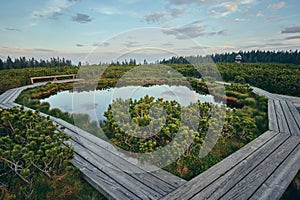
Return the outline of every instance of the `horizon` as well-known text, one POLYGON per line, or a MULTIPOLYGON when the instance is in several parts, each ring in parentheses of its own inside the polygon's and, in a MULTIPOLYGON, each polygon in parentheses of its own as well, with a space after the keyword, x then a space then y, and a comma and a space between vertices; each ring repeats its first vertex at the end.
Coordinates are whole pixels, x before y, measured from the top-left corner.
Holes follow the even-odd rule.
MULTIPOLYGON (((156 60, 150 61, 144 58, 142 58, 138 60, 136 58, 132 57, 128 57, 123 60, 112 60, 108 62, 101 62, 101 60, 96 63, 90 63, 88 62, 84 63, 80 60, 77 64, 72 60, 64 57, 54 56, 45 59, 41 59, 34 57, 24 57, 26 56, 13 57, 9 55, 8 54, 6 58, 0 58, 0 59, 3 63, 7 63, 8 58, 9 58, 14 62, 19 59, 21 59, 25 58, 25 60, 29 62, 32 59, 39 62, 43 61, 50 62, 51 62, 51 59, 56 59, 56 61, 62 62, 63 60, 68 61, 70 61, 71 65, 74 66, 81 66, 88 65, 86 66, 99 65, 109 65, 114 64, 122 66, 123 65, 129 65, 131 61, 135 63, 137 63, 133 65, 154 64, 162 64, 161 62, 165 61, 169 61, 174 58, 177 59, 182 58, 189 62, 189 61, 185 59, 189 59, 191 57, 197 58, 199 56, 199 57, 204 59, 208 57, 211 57, 209 62, 221 62, 219 61, 214 61, 215 56, 228 56, 246 54, 254 52, 265 53, 269 53, 267 52, 274 53, 282 52, 285 53, 295 53, 300 54, 300 50, 298 49, 292 51, 290 50, 272 50, 274 51, 266 50, 261 50, 251 49, 253 50, 241 51, 234 51, 230 52, 214 53, 205 55, 189 55, 183 56, 179 55, 170 57, 164 57, 158 60, 156 60)), ((276 63, 283 63, 296 64, 292 62, 291 62, 282 61, 276 63)), ((247 61, 244 63, 252 63, 248 61, 247 61)), ((235 60, 230 61, 235 63, 235 60)), ((262 61, 262 63, 267 63, 264 61, 262 61)), ((242 62, 244 58, 242 56, 242 62)), ((271 61, 272 64, 275 61, 271 61)))
POLYGON ((102 1, 96 3, 90 0, 65 0, 43 1, 31 0, 24 2, 13 0, 2 4, 0 35, 0 59, 6 59, 8 55, 13 58, 23 57, 47 60, 52 57, 62 57, 72 60, 73 64, 86 61, 91 63, 115 61, 121 59, 133 58, 137 60, 146 59, 151 62, 176 55, 178 56, 209 55, 219 53, 259 50, 282 51, 296 50, 300 49, 300 25, 298 21, 300 1, 294 0, 277 1, 273 0, 268 1, 252 0, 229 1, 217 0, 210 1, 202 0, 172 0, 151 2, 144 0, 131 0, 127 1, 115 0, 110 2, 102 1))

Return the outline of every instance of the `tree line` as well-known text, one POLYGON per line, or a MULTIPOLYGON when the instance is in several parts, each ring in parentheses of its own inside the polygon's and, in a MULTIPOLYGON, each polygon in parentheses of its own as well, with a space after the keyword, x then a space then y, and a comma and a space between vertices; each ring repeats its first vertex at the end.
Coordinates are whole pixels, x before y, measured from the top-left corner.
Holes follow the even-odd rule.
POLYGON ((243 64, 244 63, 281 63, 296 64, 300 64, 300 51, 297 50, 293 51, 269 51, 254 50, 250 51, 243 51, 227 53, 215 54, 203 56, 199 55, 195 56, 189 56, 183 57, 181 56, 177 57, 173 57, 169 59, 164 59, 159 63, 164 64, 193 64, 200 63, 215 62, 234 63, 237 55, 241 55, 243 64))
MULTIPOLYGON (((192 56, 174 56, 168 59, 164 59, 160 61, 156 61, 155 63, 166 64, 188 64, 220 62, 229 63, 234 63, 237 55, 242 55, 242 63, 277 63, 296 64, 300 64, 300 51, 297 50, 293 51, 269 51, 253 50, 251 51, 244 51, 216 54, 201 56, 202 55, 192 56)), ((77 64, 73 65, 71 60, 63 58, 55 57, 50 58, 50 60, 37 59, 32 57, 28 59, 25 56, 13 59, 9 56, 5 59, 0 59, 0 70, 7 69, 35 68, 38 67, 50 67, 71 66, 75 66, 77 64)), ((130 58, 132 59, 121 61, 111 61, 109 64, 105 63, 99 62, 101 66, 101 64, 113 66, 132 66, 141 65, 142 63, 137 63, 136 59, 130 58)), ((146 59, 143 61, 143 64, 149 64, 146 59)), ((77 66, 81 66, 82 64, 80 61, 77 66)))
POLYGON ((27 68, 46 67, 51 67, 68 66, 72 66, 72 61, 64 58, 58 58, 60 57, 55 58, 55 57, 50 58, 50 60, 44 60, 42 59, 38 60, 34 58, 33 57, 28 59, 24 57, 21 57, 13 59, 9 56, 8 56, 6 60, 4 60, 0 59, 0 70, 9 69, 18 69, 27 68))

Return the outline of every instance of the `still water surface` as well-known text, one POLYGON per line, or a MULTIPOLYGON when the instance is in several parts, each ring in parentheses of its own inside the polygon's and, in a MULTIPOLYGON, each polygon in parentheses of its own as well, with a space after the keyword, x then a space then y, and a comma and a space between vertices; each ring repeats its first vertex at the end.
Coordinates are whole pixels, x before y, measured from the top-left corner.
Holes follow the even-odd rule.
POLYGON ((50 104, 50 108, 58 108, 64 112, 75 113, 81 113, 88 114, 91 120, 97 120, 97 121, 105 119, 104 112, 107 111, 109 105, 114 100, 118 98, 127 99, 131 98, 137 100, 147 95, 152 96, 156 98, 162 98, 165 100, 175 100, 181 104, 181 105, 186 106, 199 100, 202 102, 208 102, 215 103, 213 96, 209 95, 201 95, 192 90, 185 86, 154 85, 149 87, 135 86, 129 86, 117 88, 113 88, 101 90, 90 91, 86 92, 76 92, 66 91, 60 92, 45 99, 42 99, 41 102, 47 102, 50 104))

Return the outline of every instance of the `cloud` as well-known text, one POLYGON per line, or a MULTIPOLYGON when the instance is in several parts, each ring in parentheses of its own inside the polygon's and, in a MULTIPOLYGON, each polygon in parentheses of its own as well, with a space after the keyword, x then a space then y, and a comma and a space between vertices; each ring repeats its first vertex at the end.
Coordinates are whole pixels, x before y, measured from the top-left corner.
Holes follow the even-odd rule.
POLYGON ((270 4, 269 3, 268 8, 271 9, 277 10, 282 8, 285 7, 286 3, 283 1, 280 2, 276 4, 270 4))
POLYGON ((55 50, 43 48, 31 48, 15 47, 1 47, 7 49, 9 50, 7 51, 13 51, 17 52, 21 51, 28 52, 56 52, 55 50))
POLYGON ((288 34, 291 33, 300 33, 300 26, 290 26, 292 27, 287 27, 282 31, 280 32, 284 34, 286 33, 288 34))
POLYGON ((213 36, 218 35, 226 35, 227 30, 224 29, 224 30, 217 31, 205 33, 205 35, 213 36))
POLYGON ((214 9, 209 12, 209 13, 213 15, 220 15, 225 16, 229 14, 228 11, 224 10, 214 10, 214 9))
POLYGON ((180 51, 186 51, 195 50, 206 49, 209 47, 205 46, 189 46, 191 47, 181 48, 177 48, 173 50, 180 51))
POLYGON ((76 44, 76 47, 82 47, 86 45, 80 44, 76 44))
POLYGON ((121 14, 121 10, 120 12, 118 9, 110 7, 103 7, 101 8, 97 8, 95 9, 98 13, 106 15, 110 15, 121 14))
POLYGON ((164 12, 155 12, 148 14, 144 16, 146 22, 150 24, 151 23, 158 23, 156 24, 162 23, 167 19, 171 19, 179 17, 185 14, 186 10, 185 8, 178 9, 176 8, 171 8, 173 9, 166 8, 166 11, 164 12))
POLYGON ((281 43, 266 43, 265 46, 280 46, 285 45, 287 44, 281 43))
POLYGON ((204 36, 205 34, 204 32, 206 27, 201 25, 199 25, 199 21, 196 21, 178 28, 176 28, 169 30, 163 30, 164 33, 168 35, 172 35, 176 36, 177 39, 187 39, 188 37, 191 38, 196 38, 200 36, 204 36))
POLYGON ((170 0, 169 3, 171 5, 179 6, 182 5, 191 5, 189 4, 202 5, 207 4, 216 5, 220 4, 229 3, 229 2, 233 4, 250 4, 256 2, 256 0, 233 0, 229 1, 219 0, 170 0))
POLYGON ((167 14, 166 12, 157 12, 149 14, 148 14, 143 17, 145 17, 145 21, 148 23, 161 23, 163 21, 167 14))
POLYGON ((6 27, 5 30, 10 31, 21 32, 21 30, 16 28, 12 28, 6 27))
POLYGON ((238 10, 238 5, 236 4, 229 3, 225 3, 224 6, 228 11, 234 12, 238 10))
POLYGON ((253 5, 257 4, 257 0, 229 0, 231 1, 223 0, 169 0, 169 3, 166 5, 171 8, 173 7, 177 7, 175 8, 186 6, 190 7, 192 6, 196 7, 200 7, 201 10, 203 5, 207 8, 203 8, 205 9, 209 8, 209 13, 213 15, 226 16, 232 13, 234 13, 240 11, 239 7, 244 7, 246 6, 249 10, 249 6, 253 6, 253 5))
POLYGON ((283 43, 264 43, 266 44, 262 44, 250 45, 244 46, 242 47, 248 49, 261 48, 275 47, 279 47, 287 45, 283 43))
POLYGON ((59 17, 63 15, 63 13, 59 12, 55 12, 53 13, 47 18, 55 20, 59 18, 59 17))
POLYGON ((216 31, 216 35, 226 35, 227 31, 228 30, 225 29, 221 30, 217 32, 216 31))
POLYGON ((205 31, 207 27, 200 24, 204 21, 202 20, 197 20, 193 22, 178 28, 170 29, 164 29, 163 32, 164 33, 168 35, 174 35, 177 39, 182 40, 190 38, 196 38, 202 36, 208 36, 221 35, 225 35, 227 31, 228 30, 223 30, 211 32, 205 32, 205 31))
POLYGON ((199 19, 200 20, 196 20, 189 24, 192 25, 201 23, 205 22, 203 20, 199 19))
MULTIPOLYGON (((135 18, 140 17, 140 14, 133 11, 132 10, 120 9, 113 7, 101 7, 97 8, 93 8, 92 10, 97 12, 98 13, 102 15, 124 15, 128 16, 135 17, 135 18)), ((128 2, 121 2, 124 3, 128 4, 128 2)))
POLYGON ((246 46, 242 46, 242 48, 247 49, 258 49, 256 48, 265 49, 272 50, 272 49, 276 50, 281 49, 281 50, 288 49, 288 50, 293 49, 299 49, 299 44, 298 44, 294 41, 289 41, 290 38, 290 40, 295 39, 300 39, 300 35, 299 38, 297 36, 293 36, 289 38, 282 39, 276 38, 278 39, 272 39, 265 41, 255 42, 257 43, 252 45, 246 46))
POLYGON ((123 45, 128 48, 136 47, 140 47, 142 46, 137 43, 138 42, 131 41, 126 41, 123 45))
POLYGON ((34 48, 32 49, 26 49, 29 50, 34 51, 47 52, 55 52, 55 51, 51 49, 38 48, 34 48))
POLYGON ((92 17, 91 19, 90 16, 85 14, 79 13, 76 14, 76 15, 72 17, 72 20, 79 23, 87 23, 92 21, 92 17))
POLYGON ((264 15, 262 11, 258 11, 260 12, 257 12, 256 16, 259 17, 263 17, 264 15))
POLYGON ((98 42, 94 43, 91 45, 96 47, 97 46, 102 46, 106 47, 110 45, 110 43, 109 42, 97 43, 98 42))
POLYGON ((237 22, 243 22, 247 21, 247 19, 241 18, 235 18, 234 21, 237 22))
POLYGON ((31 13, 32 17, 35 18, 42 18, 47 17, 51 19, 57 19, 58 16, 62 15, 67 8, 74 4, 74 1, 66 0, 51 0, 53 1, 48 1, 44 9, 40 10, 36 10, 31 13))
POLYGON ((218 15, 225 16, 229 14, 233 13, 239 10, 238 5, 237 3, 229 2, 225 2, 227 3, 222 3, 212 7, 212 9, 209 13, 214 15, 218 15))
POLYGON ((163 43, 162 46, 169 47, 174 46, 174 44, 170 42, 166 42, 168 43, 163 43))
POLYGON ((180 9, 172 9, 170 10, 170 14, 171 16, 177 18, 175 17, 179 17, 183 15, 184 13, 185 15, 186 9, 184 8, 180 9))
POLYGON ((300 36, 293 36, 285 38, 286 40, 299 39, 300 39, 300 36))
POLYGON ((192 0, 170 0, 170 4, 177 5, 189 4, 198 3, 198 1, 192 0))

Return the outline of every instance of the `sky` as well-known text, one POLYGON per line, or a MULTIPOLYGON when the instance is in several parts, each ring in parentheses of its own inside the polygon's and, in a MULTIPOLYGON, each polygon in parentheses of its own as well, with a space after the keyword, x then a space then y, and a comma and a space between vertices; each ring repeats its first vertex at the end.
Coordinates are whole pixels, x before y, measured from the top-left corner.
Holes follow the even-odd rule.
POLYGON ((80 61, 90 63, 109 62, 113 60, 127 59, 131 57, 140 60, 147 59, 151 61, 169 57, 175 55, 199 55, 246 50, 293 50, 300 49, 300 0, 233 0, 229 1, 223 0, 157 0, 153 1, 145 0, 112 0, 108 1, 100 0, 96 1, 88 0, 28 0, 24 1, 14 0, 7 1, 1 0, 0 25, 0 58, 4 59, 10 56, 14 58, 22 56, 43 59, 60 56, 70 59, 75 63, 80 61))

